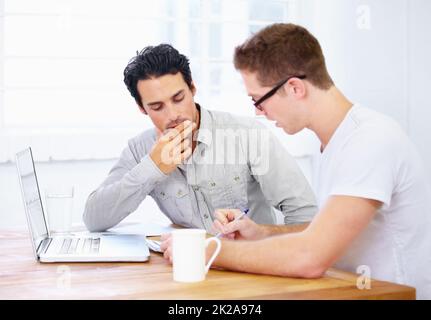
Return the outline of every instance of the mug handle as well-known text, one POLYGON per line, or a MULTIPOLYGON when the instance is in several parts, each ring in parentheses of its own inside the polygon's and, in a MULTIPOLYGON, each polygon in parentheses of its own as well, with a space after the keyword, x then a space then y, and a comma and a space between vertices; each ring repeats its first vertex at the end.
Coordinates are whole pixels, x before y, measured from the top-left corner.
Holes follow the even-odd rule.
POLYGON ((213 262, 219 253, 221 249, 221 240, 216 237, 212 237, 207 239, 206 238, 205 244, 206 242, 205 247, 209 247, 208 246, 211 241, 215 241, 217 244, 216 250, 215 251, 209 260, 206 266, 205 267, 205 273, 208 273, 210 267, 213 262))

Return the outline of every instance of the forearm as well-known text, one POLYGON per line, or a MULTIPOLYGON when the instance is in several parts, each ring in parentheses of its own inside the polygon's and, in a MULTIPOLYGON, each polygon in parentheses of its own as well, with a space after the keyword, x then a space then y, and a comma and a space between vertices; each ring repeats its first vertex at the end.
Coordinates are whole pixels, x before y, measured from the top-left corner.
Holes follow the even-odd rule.
POLYGON ((223 241, 221 251, 215 262, 216 266, 238 271, 311 278, 320 276, 347 251, 350 244, 368 225, 382 204, 378 201, 369 199, 349 196, 331 196, 321 210, 305 230, 301 232, 268 237, 262 240, 252 241, 223 241))
MULTIPOLYGON (((87 228, 91 231, 103 231, 117 224, 129 214, 135 210, 144 199, 154 188, 156 184, 167 177, 159 172, 148 156, 147 156, 131 170, 126 173, 118 180, 113 179, 109 179, 90 195, 87 201, 83 218, 87 228)), ((112 172, 115 174, 115 167, 112 172)))
POLYGON ((261 225, 261 226, 263 230, 262 234, 266 237, 283 234, 290 233, 295 233, 300 232, 306 229, 309 224, 309 222, 305 222, 307 223, 290 224, 286 225, 261 225))
POLYGON ((114 226, 136 209, 145 197, 146 196, 139 191, 139 187, 133 188, 125 188, 121 180, 115 183, 101 187, 90 194, 86 203, 83 219, 87 229, 93 232, 97 232, 104 231, 114 226))
MULTIPOLYGON (((287 234, 256 241, 238 241, 224 240, 222 243, 222 248, 213 265, 221 268, 243 272, 294 277, 298 277, 311 278, 320 277, 326 270, 316 257, 315 253, 302 233, 287 234)), ((209 253, 214 249, 210 248, 209 253)))

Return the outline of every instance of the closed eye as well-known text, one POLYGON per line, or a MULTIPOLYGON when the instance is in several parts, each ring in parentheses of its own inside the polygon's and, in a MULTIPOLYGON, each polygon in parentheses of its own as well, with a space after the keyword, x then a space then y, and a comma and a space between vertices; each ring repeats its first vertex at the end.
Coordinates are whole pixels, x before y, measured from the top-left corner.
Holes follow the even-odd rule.
POLYGON ((150 106, 151 110, 156 111, 158 111, 162 109, 162 104, 155 104, 150 106))
POLYGON ((173 101, 176 102, 181 102, 184 98, 184 94, 183 92, 179 92, 181 93, 177 93, 173 98, 173 101))

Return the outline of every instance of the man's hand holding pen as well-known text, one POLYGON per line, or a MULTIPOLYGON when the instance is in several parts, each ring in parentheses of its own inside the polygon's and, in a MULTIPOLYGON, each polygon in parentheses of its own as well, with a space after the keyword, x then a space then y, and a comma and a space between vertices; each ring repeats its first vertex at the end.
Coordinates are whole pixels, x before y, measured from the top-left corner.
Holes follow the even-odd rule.
POLYGON ((241 240, 256 240, 264 238, 266 236, 262 225, 257 224, 247 216, 248 210, 244 211, 237 209, 217 209, 214 214, 215 216, 215 220, 213 226, 214 233, 217 233, 217 236, 228 239, 241 240))

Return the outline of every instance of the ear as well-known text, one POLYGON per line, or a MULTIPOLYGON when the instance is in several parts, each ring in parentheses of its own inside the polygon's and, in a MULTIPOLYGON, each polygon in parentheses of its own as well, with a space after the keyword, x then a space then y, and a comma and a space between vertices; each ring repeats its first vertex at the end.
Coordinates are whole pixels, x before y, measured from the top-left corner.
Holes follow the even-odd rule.
POLYGON ((190 89, 191 91, 193 96, 195 96, 197 90, 195 84, 194 86, 194 82, 192 80, 190 89))
POLYGON ((292 93, 298 99, 302 98, 306 95, 307 89, 304 81, 298 78, 292 78, 286 83, 287 87, 288 88, 285 87, 285 90, 289 90, 288 92, 292 93))

